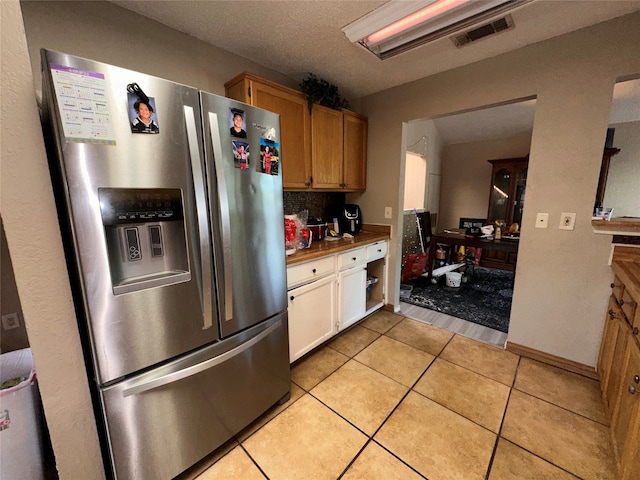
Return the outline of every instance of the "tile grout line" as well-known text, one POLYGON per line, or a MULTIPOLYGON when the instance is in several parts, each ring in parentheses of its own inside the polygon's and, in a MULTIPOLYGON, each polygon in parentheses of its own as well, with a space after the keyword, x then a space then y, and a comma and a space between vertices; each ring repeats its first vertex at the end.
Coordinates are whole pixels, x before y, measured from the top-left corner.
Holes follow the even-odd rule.
MULTIPOLYGON (((520 445, 514 441, 507 438, 502 435, 503 428, 513 390, 529 395, 528 393, 516 388, 515 385, 516 381, 523 357, 519 356, 518 363, 512 384, 510 387, 509 395, 507 401, 498 434, 496 438, 496 443, 491 458, 485 480, 488 480, 491 470, 493 467, 493 463, 498 444, 501 439, 527 452, 533 456, 571 475, 580 480, 584 480, 576 474, 557 464, 548 459, 541 456, 520 445)), ((550 402, 545 402, 552 405, 556 405, 550 402)), ((533 398, 538 398, 532 395, 531 395, 533 398)), ((539 399, 543 401, 545 399, 539 399)))

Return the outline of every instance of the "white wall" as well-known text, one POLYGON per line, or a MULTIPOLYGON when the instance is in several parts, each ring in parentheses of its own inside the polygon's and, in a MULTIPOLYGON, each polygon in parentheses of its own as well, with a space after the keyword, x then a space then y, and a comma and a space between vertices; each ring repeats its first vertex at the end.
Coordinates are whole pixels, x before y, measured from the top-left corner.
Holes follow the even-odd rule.
POLYGON ((442 157, 442 184, 440 200, 440 208, 441 228, 458 228, 460 217, 481 218, 487 218, 490 191, 492 166, 488 161, 494 159, 525 157, 530 151, 531 134, 523 134, 518 136, 494 140, 447 145, 443 148, 442 157))
POLYGON ((102 479, 104 475, 75 315, 68 280, 34 93, 30 66, 19 2, 10 0, 0 2, 2 18, 1 27, 2 122, 1 139, 1 192, 2 214, 29 341, 32 349, 41 394, 61 479, 102 479))
MULTIPOLYGON (((523 224, 508 341, 590 366, 596 365, 611 275, 607 262, 611 237, 594 234, 590 222, 614 86, 616 78, 640 73, 640 58, 636 42, 640 35, 640 12, 385 91, 362 99, 362 111, 369 119, 368 190, 357 199, 371 222, 392 225, 392 235, 400 231, 398 222, 383 219, 383 206, 397 201, 402 147, 406 142, 402 135, 402 123, 418 118, 431 118, 525 98, 537 97, 523 224), (558 230, 561 212, 577 212, 575 231, 558 230), (549 229, 528 228, 534 225, 536 212, 549 212, 549 229)), ((399 267, 395 257, 388 271, 396 276, 390 280, 391 291, 399 289, 399 267)))
POLYGON ((241 57, 229 53, 108 2, 100 1, 27 1, 21 3, 36 88, 41 89, 40 48, 46 48, 115 65, 192 86, 219 95, 224 95, 224 83, 245 70, 293 88, 297 86, 293 80, 277 72, 267 69, 241 57))

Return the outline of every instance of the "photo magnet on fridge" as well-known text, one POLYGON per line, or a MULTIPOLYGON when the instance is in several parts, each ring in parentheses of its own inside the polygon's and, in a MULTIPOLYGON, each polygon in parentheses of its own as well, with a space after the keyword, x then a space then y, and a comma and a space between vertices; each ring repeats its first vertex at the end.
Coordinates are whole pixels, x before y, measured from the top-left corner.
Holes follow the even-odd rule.
POLYGON ((250 158, 249 145, 247 142, 239 141, 232 141, 233 148, 234 162, 234 167, 242 169, 248 169, 250 162, 250 158))
POLYGON ((262 173, 277 176, 279 171, 279 146, 277 142, 271 141, 261 137, 260 142, 260 151, 262 167, 262 173))
POLYGON ((229 111, 230 133, 232 137, 241 138, 247 138, 246 130, 246 126, 245 113, 243 110, 232 108, 229 111))
POLYGON ((148 99, 143 100, 133 93, 128 93, 128 108, 130 119, 132 133, 159 134, 159 129, 157 117, 155 113, 155 101, 154 97, 148 97, 148 99))

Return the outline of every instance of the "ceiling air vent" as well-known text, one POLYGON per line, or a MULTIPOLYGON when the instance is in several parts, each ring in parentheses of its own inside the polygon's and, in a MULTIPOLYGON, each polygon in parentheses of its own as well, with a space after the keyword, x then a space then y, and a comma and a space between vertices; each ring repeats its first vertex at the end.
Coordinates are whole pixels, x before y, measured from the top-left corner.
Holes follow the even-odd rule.
POLYGON ((510 15, 506 16, 468 31, 459 35, 453 36, 451 38, 454 43, 458 48, 469 44, 473 42, 504 31, 514 28, 514 24, 510 15))

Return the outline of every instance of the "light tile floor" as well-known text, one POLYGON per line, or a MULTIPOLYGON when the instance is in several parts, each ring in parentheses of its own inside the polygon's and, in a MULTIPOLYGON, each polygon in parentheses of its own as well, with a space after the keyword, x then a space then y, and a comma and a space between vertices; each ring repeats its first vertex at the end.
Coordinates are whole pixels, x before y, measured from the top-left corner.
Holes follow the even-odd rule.
POLYGON ((553 367, 412 319, 381 310, 293 365, 291 399, 285 404, 273 408, 201 464, 206 469, 196 480, 231 479, 328 479, 421 479, 437 480, 576 479, 615 479, 615 467, 597 381, 553 367))

